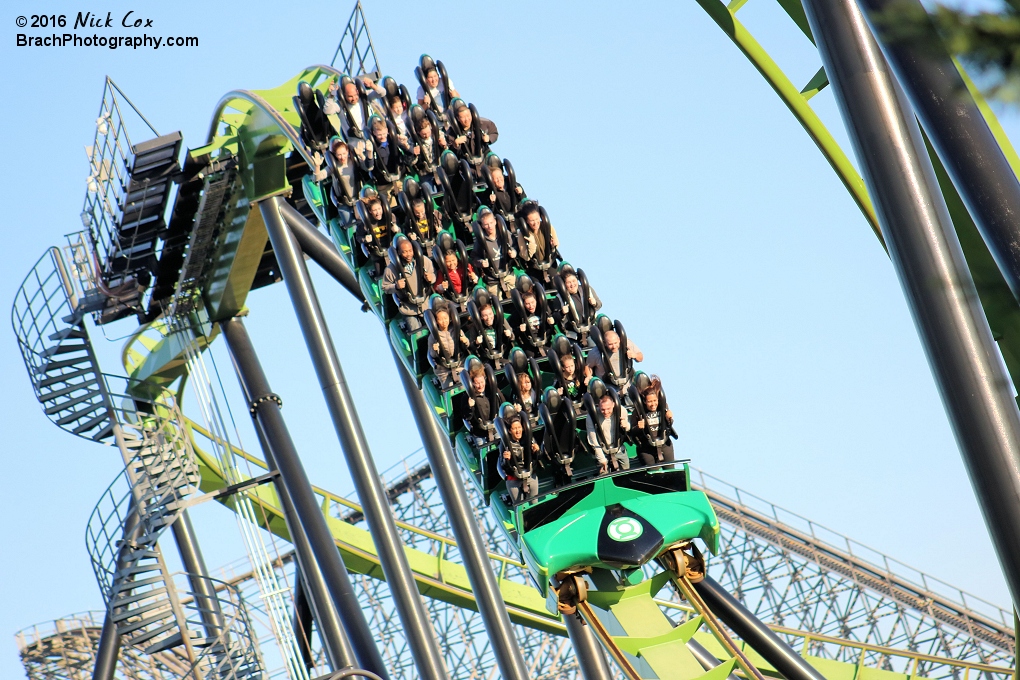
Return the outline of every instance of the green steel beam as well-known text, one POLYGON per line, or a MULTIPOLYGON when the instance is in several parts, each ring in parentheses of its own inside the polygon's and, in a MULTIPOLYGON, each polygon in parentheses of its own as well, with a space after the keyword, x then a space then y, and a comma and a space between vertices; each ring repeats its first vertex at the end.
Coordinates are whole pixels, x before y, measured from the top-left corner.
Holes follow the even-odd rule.
MULTIPOLYGON (((878 239, 885 246, 870 197, 861 178, 845 153, 808 103, 808 99, 824 85, 820 82, 816 82, 817 74, 803 90, 796 87, 771 57, 743 25, 736 19, 736 10, 728 7, 719 0, 697 0, 700 5, 757 69, 798 120, 836 173, 864 215, 878 239)), ((738 10, 743 2, 735 5, 738 10)))

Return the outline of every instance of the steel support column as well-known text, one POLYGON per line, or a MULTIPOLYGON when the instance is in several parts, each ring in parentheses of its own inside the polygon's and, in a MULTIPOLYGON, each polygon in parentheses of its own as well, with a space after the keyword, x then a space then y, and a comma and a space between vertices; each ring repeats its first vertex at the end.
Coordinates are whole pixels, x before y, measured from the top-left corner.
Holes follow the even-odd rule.
POLYGON ((457 464, 447 435, 441 431, 413 377, 408 374, 392 346, 391 351, 417 426, 465 568, 502 677, 506 680, 524 680, 529 676, 488 558, 487 551, 458 471, 457 464))
POLYGON ((583 680, 612 680, 613 676, 607 662, 602 648, 591 632, 588 626, 575 615, 562 615, 563 619, 577 659, 583 680))
POLYGON ((895 268, 902 285, 1012 595, 1014 603, 1020 602, 1020 483, 1020 414, 1011 393, 1010 382, 1003 370, 965 260, 913 114, 897 84, 855 0, 806 0, 804 4, 813 34, 863 172, 895 268))
POLYGON ((438 680, 448 677, 443 657, 411 572, 395 521, 373 460, 326 323, 296 240, 284 221, 281 212, 282 198, 272 196, 259 204, 280 270, 286 285, 351 475, 390 590, 420 677, 438 680))
POLYGON ((172 532, 193 594, 200 611, 200 615, 207 637, 216 638, 222 634, 225 624, 218 600, 200 549, 196 535, 187 510, 183 510, 172 525, 172 532))
POLYGON ((278 201, 281 213, 303 252, 360 301, 365 303, 365 297, 355 274, 337 250, 335 245, 290 204, 284 201, 278 201))
MULTIPOLYGON (((964 82, 931 21, 926 19, 916 27, 923 31, 924 45, 905 40, 882 40, 882 31, 876 31, 884 50, 930 139, 1016 299, 1020 301, 1020 223, 1016 220, 1020 212, 1020 183, 964 82)), ((862 0, 861 5, 875 13, 892 7, 916 9, 920 16, 927 16, 921 0, 862 0)))
MULTIPOLYGON (((284 493, 280 494, 282 506, 290 528, 300 529, 294 533, 306 535, 311 555, 301 562, 307 565, 316 563, 321 570, 328 594, 340 617, 358 665, 388 679, 388 675, 344 565, 282 416, 278 399, 272 392, 241 319, 234 318, 220 324, 244 392, 248 399, 279 476, 284 493)), ((326 646, 336 652, 344 647, 341 640, 328 638, 326 627, 319 627, 326 646)), ((295 551, 303 547, 295 542, 295 551)))
POLYGON ((96 660, 91 680, 114 680, 116 668, 120 647, 120 636, 112 616, 112 612, 108 610, 105 616, 96 654, 96 660))
POLYGON ((311 670, 315 665, 312 650, 312 633, 313 613, 301 575, 300 567, 295 570, 293 593, 293 599, 294 613, 292 622, 294 633, 301 651, 302 659, 306 669, 311 670))
MULTIPOLYGON (((318 628, 320 639, 330 665, 334 671, 355 666, 356 657, 344 629, 342 621, 332 599, 322 571, 316 561, 311 545, 305 532, 297 521, 297 512, 283 484, 276 481, 274 485, 278 495, 290 539, 293 546, 298 573, 318 628)), ((256 420, 255 427, 261 448, 270 471, 277 472, 278 468, 261 425, 256 420)))
POLYGON ((714 614, 767 661, 787 680, 826 680, 823 676, 748 610, 735 598, 710 577, 706 576, 704 580, 694 585, 694 587, 714 614))

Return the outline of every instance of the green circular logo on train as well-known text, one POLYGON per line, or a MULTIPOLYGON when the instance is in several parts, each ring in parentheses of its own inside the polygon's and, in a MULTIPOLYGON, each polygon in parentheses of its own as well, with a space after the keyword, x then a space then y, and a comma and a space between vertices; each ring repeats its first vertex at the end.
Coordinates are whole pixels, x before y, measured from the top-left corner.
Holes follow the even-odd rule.
POLYGON ((637 519, 628 517, 622 517, 612 521, 607 528, 607 533, 610 538, 619 542, 626 542, 634 540, 643 534, 643 526, 637 519))

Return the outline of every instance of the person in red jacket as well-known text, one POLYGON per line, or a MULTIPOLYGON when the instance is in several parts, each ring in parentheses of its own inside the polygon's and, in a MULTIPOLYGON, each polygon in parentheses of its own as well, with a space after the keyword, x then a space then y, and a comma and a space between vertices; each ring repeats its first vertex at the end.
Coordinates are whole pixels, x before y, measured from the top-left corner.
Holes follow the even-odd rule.
POLYGON ((464 303, 474 286, 478 281, 478 277, 469 263, 460 259, 456 250, 450 249, 441 254, 443 259, 442 266, 436 266, 437 279, 434 289, 445 297, 459 304, 464 303))

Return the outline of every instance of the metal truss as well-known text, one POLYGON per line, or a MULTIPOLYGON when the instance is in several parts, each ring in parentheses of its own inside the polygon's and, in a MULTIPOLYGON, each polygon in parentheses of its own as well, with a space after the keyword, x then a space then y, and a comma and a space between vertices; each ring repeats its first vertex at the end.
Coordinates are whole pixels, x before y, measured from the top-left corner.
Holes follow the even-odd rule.
POLYGON ((360 0, 355 5, 330 65, 352 76, 367 75, 377 80, 381 77, 375 50, 367 25, 360 0))
MULTIPOLYGON (((1011 613, 898 562, 848 538, 699 471, 694 473, 695 484, 707 492, 721 520, 723 552, 710 560, 709 572, 763 621, 816 635, 904 650, 929 656, 1008 667, 1014 664, 1014 642, 1011 613)), ((936 662, 893 657, 873 651, 806 638, 799 641, 812 655, 857 663, 862 655, 867 666, 940 678, 948 671, 936 662)))

